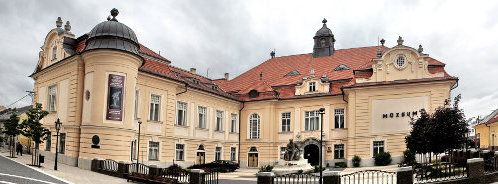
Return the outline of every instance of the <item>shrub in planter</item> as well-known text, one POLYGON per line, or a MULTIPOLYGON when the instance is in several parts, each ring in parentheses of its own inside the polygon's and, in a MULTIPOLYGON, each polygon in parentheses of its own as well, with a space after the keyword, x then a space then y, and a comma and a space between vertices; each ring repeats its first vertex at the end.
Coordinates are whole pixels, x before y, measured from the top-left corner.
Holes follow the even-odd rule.
POLYGON ((259 172, 271 172, 273 168, 274 167, 270 165, 266 165, 261 167, 260 166, 259 172))
POLYGON ((355 155, 354 155, 352 159, 353 168, 354 167, 360 167, 361 159, 359 156, 355 155))
POLYGON ((375 164, 377 166, 384 166, 389 165, 392 161, 392 160, 391 156, 389 152, 382 152, 380 153, 379 153, 374 156, 375 164))
POLYGON ((179 176, 183 170, 183 168, 177 164, 174 164, 172 165, 167 168, 166 169, 166 173, 164 173, 168 175, 179 176))
POLYGON ((347 166, 348 165, 344 162, 336 162, 335 164, 335 168, 346 168, 347 166))

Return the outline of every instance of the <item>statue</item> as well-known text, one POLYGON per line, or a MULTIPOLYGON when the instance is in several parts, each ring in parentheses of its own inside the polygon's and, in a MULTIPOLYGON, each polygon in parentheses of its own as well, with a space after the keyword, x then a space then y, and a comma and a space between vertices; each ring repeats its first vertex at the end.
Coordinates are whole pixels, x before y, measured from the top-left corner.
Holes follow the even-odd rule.
POLYGON ((299 160, 300 158, 300 150, 297 144, 293 142, 293 139, 290 139, 288 144, 287 145, 284 156, 284 160, 287 161, 292 161, 299 160))

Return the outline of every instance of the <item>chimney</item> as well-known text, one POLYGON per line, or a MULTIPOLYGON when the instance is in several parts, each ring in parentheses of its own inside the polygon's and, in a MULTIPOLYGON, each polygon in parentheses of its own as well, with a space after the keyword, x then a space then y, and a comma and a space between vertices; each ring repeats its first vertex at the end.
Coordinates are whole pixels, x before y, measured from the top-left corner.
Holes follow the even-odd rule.
POLYGON ((196 68, 190 68, 190 72, 196 74, 196 68))
POLYGON ((229 80, 229 73, 224 73, 224 76, 225 80, 229 80))

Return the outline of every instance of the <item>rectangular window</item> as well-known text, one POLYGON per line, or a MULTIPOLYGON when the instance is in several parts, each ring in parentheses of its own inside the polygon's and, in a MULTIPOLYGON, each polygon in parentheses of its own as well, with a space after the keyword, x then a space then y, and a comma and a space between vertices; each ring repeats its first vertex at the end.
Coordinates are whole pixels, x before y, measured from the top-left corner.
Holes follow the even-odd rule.
POLYGON ((280 159, 284 159, 286 150, 286 147, 280 147, 280 159))
POLYGON ((47 139, 45 143, 45 151, 50 151, 51 149, 51 140, 52 138, 51 133, 50 131, 47 135, 47 139))
POLYGON ((316 91, 316 82, 310 82, 309 85, 309 92, 313 92, 316 91))
POLYGON ((138 117, 138 111, 139 107, 138 103, 139 97, 139 92, 137 89, 135 92, 134 112, 134 119, 137 119, 138 117))
POLYGON ((236 114, 231 114, 231 123, 230 132, 235 133, 237 132, 237 121, 238 115, 236 114))
POLYGON ((236 155, 236 148, 235 147, 231 147, 230 152, 230 160, 232 161, 236 161, 237 160, 236 155))
POLYGON ((290 112, 285 112, 281 114, 281 131, 284 132, 290 132, 290 128, 291 114, 290 112))
POLYGON ((66 133, 60 133, 59 144, 59 150, 58 150, 60 154, 64 154, 65 152, 66 133))
POLYGON ((154 95, 151 95, 150 108, 150 115, 149 120, 154 121, 159 121, 160 106, 161 96, 152 94, 154 95))
POLYGON ((176 123, 177 125, 186 126, 187 118, 187 103, 178 101, 177 104, 177 121, 176 123))
POLYGON ((56 111, 56 97, 57 89, 56 85, 53 85, 48 87, 48 98, 47 111, 52 112, 56 111))
POLYGON ((159 142, 157 142, 149 141, 149 160, 153 161, 157 161, 158 160, 159 148, 159 142))
POLYGON ((57 47, 55 46, 53 46, 52 51, 52 60, 56 60, 57 58, 56 59, 57 53, 57 47))
POLYGON ((198 106, 198 116, 199 120, 198 124, 198 128, 204 128, 202 129, 206 128, 206 119, 207 109, 206 107, 198 106))
POLYGON ((136 158, 137 156, 137 148, 136 146, 137 142, 138 141, 134 140, 132 141, 131 142, 131 159, 132 161, 138 159, 136 158))
POLYGON ((344 128, 344 109, 336 109, 334 110, 335 124, 335 128, 339 129, 340 128, 344 128))
POLYGON ((216 162, 217 160, 221 160, 221 156, 222 148, 220 147, 216 147, 215 150, 215 158, 216 162))
POLYGON ((183 161, 184 159, 184 144, 176 144, 176 160, 179 161, 183 161))
POLYGON ((320 119, 318 111, 306 111, 305 114, 305 130, 308 131, 312 131, 319 130, 319 123, 320 119))
POLYGON ((344 159, 344 144, 335 144, 334 147, 334 159, 344 159))
POLYGON ((379 153, 383 153, 385 148, 384 143, 384 141, 373 141, 373 154, 374 156, 379 153))
POLYGON ((216 113, 216 125, 215 130, 218 131, 222 131, 223 129, 223 111, 221 111, 217 110, 216 113))

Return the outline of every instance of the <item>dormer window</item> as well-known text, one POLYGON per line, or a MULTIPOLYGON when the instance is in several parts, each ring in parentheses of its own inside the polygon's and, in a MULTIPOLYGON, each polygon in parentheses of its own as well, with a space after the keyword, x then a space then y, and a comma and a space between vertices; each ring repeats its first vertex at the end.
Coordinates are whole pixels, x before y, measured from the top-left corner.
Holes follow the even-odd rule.
POLYGON ((316 90, 316 82, 310 82, 309 85, 309 92, 315 92, 316 90))
POLYGON ((347 70, 351 69, 347 66, 343 64, 342 64, 338 66, 333 70, 337 71, 347 70))
POLYGON ((399 55, 398 56, 395 61, 395 64, 396 68, 401 69, 405 67, 406 61, 405 56, 401 54, 399 55))
POLYGON ((321 47, 325 47, 326 45, 326 41, 323 37, 320 41, 321 45, 321 47))
POLYGON ((294 70, 286 74, 286 76, 296 76, 301 74, 296 70, 294 70))
POLYGON ((57 58, 56 59, 57 52, 57 48, 55 45, 52 49, 52 60, 56 60, 57 58))
POLYGON ((255 98, 259 96, 259 92, 256 90, 251 90, 249 93, 249 97, 251 98, 255 98))

